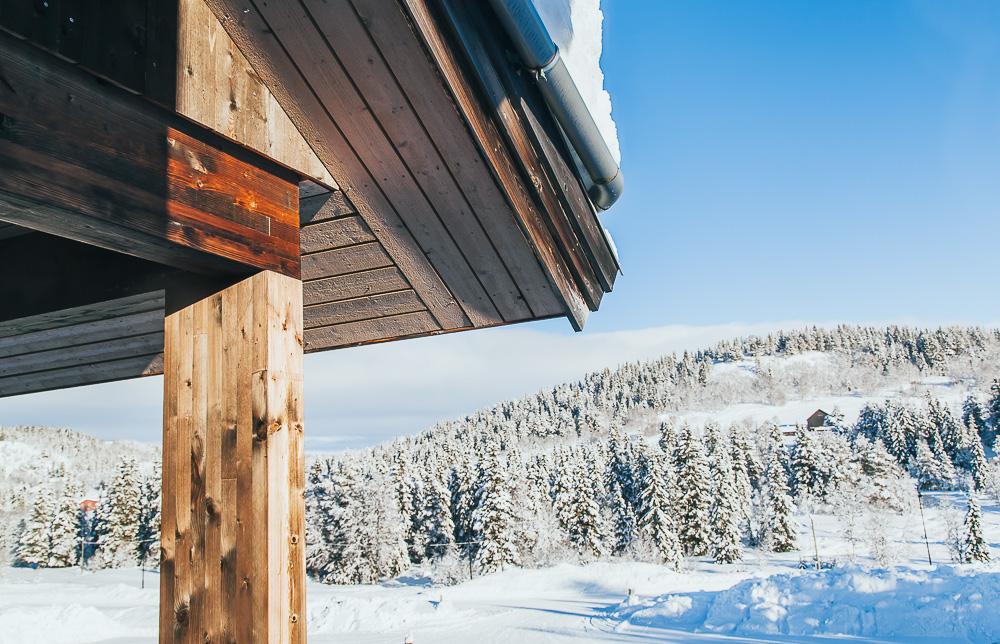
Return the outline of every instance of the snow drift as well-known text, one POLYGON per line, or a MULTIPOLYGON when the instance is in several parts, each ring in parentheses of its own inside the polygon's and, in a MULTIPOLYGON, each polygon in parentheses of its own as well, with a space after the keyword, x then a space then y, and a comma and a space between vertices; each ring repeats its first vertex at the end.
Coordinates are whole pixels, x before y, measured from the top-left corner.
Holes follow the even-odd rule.
POLYGON ((665 595, 630 605, 622 604, 613 612, 612 618, 621 622, 615 630, 626 630, 631 626, 675 630, 689 630, 739 636, 781 635, 786 636, 839 636, 890 639, 932 638, 974 641, 995 641, 1000 635, 1000 616, 994 608, 1000 601, 1000 573, 986 570, 941 566, 929 571, 910 569, 867 569, 850 566, 826 571, 778 574, 766 578, 745 580, 728 589, 714 593, 698 592, 665 595))

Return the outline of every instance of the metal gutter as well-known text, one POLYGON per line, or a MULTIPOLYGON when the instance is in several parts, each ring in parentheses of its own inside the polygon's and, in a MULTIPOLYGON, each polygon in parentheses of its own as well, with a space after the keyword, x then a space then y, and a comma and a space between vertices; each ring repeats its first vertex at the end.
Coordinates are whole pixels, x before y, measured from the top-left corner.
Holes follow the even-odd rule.
POLYGON ((537 11, 532 0, 489 0, 506 32, 513 42, 523 65, 531 70, 545 102, 562 129, 589 176, 591 183, 587 194, 593 204, 601 210, 608 210, 621 195, 624 185, 622 174, 579 91, 537 11))

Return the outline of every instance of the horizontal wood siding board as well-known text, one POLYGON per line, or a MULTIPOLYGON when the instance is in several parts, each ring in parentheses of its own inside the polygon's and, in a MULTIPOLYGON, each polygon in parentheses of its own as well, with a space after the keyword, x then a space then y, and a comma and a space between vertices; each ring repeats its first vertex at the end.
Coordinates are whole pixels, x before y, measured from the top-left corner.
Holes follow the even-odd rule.
POLYGON ((163 333, 162 328, 158 331, 146 334, 124 337, 118 337, 108 340, 60 347, 49 350, 0 359, 0 378, 17 375, 29 375, 36 372, 49 371, 82 365, 162 352, 163 348, 163 333))
POLYGON ((451 293, 442 277, 424 254, 413 233, 404 224, 374 179, 348 143, 321 97, 307 82, 273 31, 257 10, 242 0, 206 0, 226 30, 324 163, 354 208, 366 221, 393 261, 406 276, 443 328, 466 328, 470 319, 451 293))
POLYGON ((16 376, 0 378, 0 397, 4 397, 76 386, 108 382, 146 376, 163 374, 162 353, 137 356, 122 359, 88 364, 23 376, 16 376))
MULTIPOLYGON (((410 288, 409 283, 397 267, 393 266, 303 282, 304 305, 308 306, 394 291, 410 288)), ((306 319, 307 327, 310 320, 307 307, 306 319)))
MULTIPOLYGON (((429 207, 427 217, 434 213, 454 240, 458 249, 505 320, 530 318, 530 311, 511 275, 479 218, 453 176, 446 154, 457 157, 457 150, 441 151, 400 86, 400 82, 389 67, 348 0, 326 2, 303 0, 309 12, 344 71, 343 82, 356 88, 374 122, 366 126, 384 133, 409 176, 414 202, 420 204, 425 200, 429 207)), ((455 110, 445 96, 439 95, 444 101, 435 106, 438 111, 455 110)), ((422 56, 419 46, 414 40, 411 56, 422 56)), ((380 22, 392 11, 391 6, 375 17, 380 22)), ((429 93, 434 89, 431 84, 421 90, 429 93)), ((430 61, 423 56, 423 66, 430 67, 430 61)), ((335 74, 335 67, 326 73, 335 74)))
POLYGON ((144 334, 154 333, 163 327, 164 312, 162 308, 157 310, 92 321, 19 335, 0 338, 0 363, 14 357, 53 350, 60 350, 83 344, 112 340, 144 334))
POLYGON ((185 119, 118 88, 101 83, 75 66, 0 32, 0 59, 5 81, 0 87, 0 217, 10 222, 183 268, 239 272, 247 266, 298 275, 298 175, 185 119))
POLYGON ((337 219, 333 219, 304 226, 301 231, 300 245, 302 254, 307 254, 369 242, 376 241, 375 237, 368 226, 361 217, 355 215, 337 219))
MULTIPOLYGON (((326 327, 317 327, 305 331, 306 352, 315 352, 330 349, 346 348, 355 346, 461 332, 472 329, 444 329, 436 328, 430 323, 434 321, 421 313, 414 313, 326 327)), ((562 313, 550 317, 563 317, 562 313)), ((504 322, 494 326, 505 326, 504 322)))
POLYGON ((376 119, 372 108, 359 93, 310 15, 300 3, 260 3, 255 4, 266 22, 302 72, 327 109, 337 127, 352 145, 349 153, 356 155, 394 210, 404 222, 475 326, 494 323, 501 317, 494 303, 447 228, 442 222, 401 157, 395 145, 376 119))
POLYGON ((305 329, 319 327, 422 311, 426 311, 426 308, 412 289, 344 300, 336 302, 304 307, 305 329))
POLYGON ((377 241, 364 244, 326 251, 304 256, 302 260, 303 280, 309 280, 386 267, 394 265, 392 260, 377 241))
POLYGON ((112 301, 101 302, 7 321, 0 323, 0 356, 11 355, 22 347, 32 346, 37 341, 42 341, 46 338, 62 337, 61 328, 93 323, 88 329, 96 331, 111 320, 121 320, 121 324, 146 324, 158 317, 162 321, 165 300, 163 290, 157 292, 140 294, 112 301))
POLYGON ((521 224, 550 280, 565 307, 564 312, 577 330, 582 329, 589 313, 589 308, 543 215, 544 208, 537 202, 538 196, 531 183, 525 180, 520 162, 501 130, 517 119, 509 110, 496 114, 488 107, 506 100, 500 82, 495 76, 483 80, 490 86, 482 90, 488 93, 487 99, 480 100, 479 94, 468 79, 476 75, 471 72, 467 73, 446 36, 439 29, 440 17, 436 17, 425 0, 404 0, 409 15, 425 44, 432 53, 484 156, 490 169, 518 216, 521 224))
POLYGON ((488 234, 528 305, 533 316, 556 315, 562 308, 530 243, 521 228, 516 216, 486 164, 473 136, 443 78, 399 3, 392 3, 390 7, 380 0, 352 0, 353 5, 385 63, 391 68, 393 77, 405 93, 408 103, 422 123, 466 200, 488 234))
POLYGON ((300 197, 300 222, 302 226, 319 223, 323 221, 357 213, 354 208, 345 197, 341 191, 336 190, 300 197))
POLYGON ((440 327, 429 313, 425 311, 342 324, 312 328, 305 331, 306 353, 326 349, 337 348, 398 339, 418 335, 425 335, 441 330, 440 327))

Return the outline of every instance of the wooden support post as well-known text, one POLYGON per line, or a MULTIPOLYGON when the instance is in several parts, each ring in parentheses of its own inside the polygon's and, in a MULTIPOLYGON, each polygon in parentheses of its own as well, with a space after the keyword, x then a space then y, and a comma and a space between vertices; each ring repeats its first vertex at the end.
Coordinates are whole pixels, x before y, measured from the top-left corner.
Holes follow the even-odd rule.
POLYGON ((160 642, 219 642, 300 644, 305 642, 304 475, 302 408, 302 290, 300 281, 268 270, 205 296, 190 297, 178 303, 168 290, 168 313, 165 323, 162 545, 160 600, 160 642))

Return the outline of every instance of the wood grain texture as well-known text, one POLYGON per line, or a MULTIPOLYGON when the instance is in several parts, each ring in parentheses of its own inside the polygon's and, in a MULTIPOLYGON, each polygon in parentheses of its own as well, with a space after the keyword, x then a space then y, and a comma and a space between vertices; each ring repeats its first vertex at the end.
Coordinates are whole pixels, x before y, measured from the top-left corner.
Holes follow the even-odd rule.
MULTIPOLYGON (((522 172, 532 179, 528 182, 558 249, 573 278, 573 282, 590 310, 597 310, 603 293, 595 271, 581 245, 581 240, 576 236, 572 220, 575 215, 561 199, 561 190, 542 154, 536 147, 523 122, 523 115, 518 106, 524 99, 515 71, 497 39, 486 37, 494 26, 488 20, 487 14, 473 10, 464 3, 445 0, 441 3, 447 13, 447 19, 455 21, 460 27, 460 41, 466 56, 475 70, 480 83, 487 95, 493 118, 500 123, 499 129, 522 172)), ((405 0, 415 16, 420 13, 425 15, 420 23, 423 31, 428 38, 440 30, 440 21, 433 18, 425 0, 405 0)), ((439 32, 437 38, 443 42, 445 38, 439 32)), ((586 216, 594 216, 591 210, 586 216)))
POLYGON ((325 94, 316 93, 285 51, 275 32, 257 11, 246 2, 239 0, 207 0, 209 5, 233 40, 285 110, 291 120, 309 142, 351 203, 354 211, 364 218, 393 261, 405 275, 442 328, 456 329, 470 326, 470 319, 446 286, 444 278, 428 260, 416 238, 417 232, 408 228, 369 168, 362 162, 332 117, 333 105, 328 105, 325 94))
POLYGON ((392 266, 393 262, 379 242, 369 242, 352 246, 330 250, 303 256, 302 261, 302 279, 310 280, 384 267, 392 266))
POLYGON ((488 165, 518 216, 522 226, 554 287, 561 297, 569 318, 577 330, 581 330, 589 314, 589 306, 575 280, 568 263, 547 221, 545 204, 540 201, 535 186, 524 178, 524 169, 514 148, 509 147, 507 129, 519 126, 517 117, 509 107, 505 91, 496 75, 480 77, 481 92, 486 94, 488 107, 484 107, 458 56, 426 0, 405 0, 406 10, 425 45, 433 56, 466 122, 473 132, 479 149, 488 160, 488 165))
POLYGON ((204 0, 177 0, 178 29, 175 108, 181 114, 229 138, 255 150, 321 183, 333 187, 337 184, 225 31, 204 0))
MULTIPOLYGON (((382 293, 407 289, 410 285, 397 267, 393 266, 308 281, 303 284, 305 306, 320 304, 382 293)), ((307 325, 309 316, 307 311, 306 315, 307 325)))
POLYGON ((494 323, 500 315, 477 274, 436 211, 427 192, 422 190, 393 141, 378 120, 366 98, 353 83, 306 9, 300 3, 259 3, 254 6, 328 111, 335 126, 351 144, 343 149, 341 154, 355 156, 375 183, 371 187, 379 191, 388 201, 392 210, 402 221, 474 325, 494 323))
POLYGON ((164 299, 162 291, 142 294, 0 323, 0 397, 145 376, 162 373, 164 299))
POLYGON ((354 215, 337 219, 333 219, 307 225, 302 228, 301 233, 300 247, 303 254, 316 252, 369 242, 376 241, 375 237, 368 226, 361 217, 354 215))
POLYGON ((345 18, 328 23, 339 30, 354 32, 364 59, 373 58, 372 66, 378 68, 398 85, 400 93, 392 99, 399 101, 405 94, 405 104, 419 120, 442 157, 441 164, 452 176, 458 190, 482 225, 534 316, 541 317, 555 315, 564 308, 552 289, 549 280, 522 229, 511 206, 500 189, 473 137, 473 132, 465 122, 455 100, 430 54, 423 45, 401 6, 374 0, 346 0, 342 3, 345 18), (362 22, 368 37, 362 37, 362 22), (354 12, 361 21, 350 19, 354 12))
MULTIPOLYGON (((343 81, 356 88, 379 130, 394 144, 396 155, 414 194, 424 194, 428 206, 450 235, 503 319, 508 321, 530 318, 531 313, 507 266, 484 228, 481 217, 459 185, 446 158, 449 154, 457 160, 463 159, 453 147, 442 147, 447 141, 436 140, 413 108, 413 104, 348 1, 332 2, 305 0, 304 5, 342 69, 343 81)), ((442 94, 433 109, 440 112, 454 111, 447 96, 442 94)), ((438 82, 428 85, 418 82, 423 99, 430 97, 438 82)), ((383 22, 391 9, 377 13, 377 22, 383 22)), ((421 53, 418 46, 409 50, 411 56, 421 53)), ((422 66, 432 70, 425 57, 422 66)), ((459 135, 467 136, 462 130, 457 129, 459 135)), ((415 204, 422 204, 422 200, 414 199, 415 204)), ((527 248, 522 238, 520 247, 527 248)))
POLYGON ((354 207, 340 190, 328 191, 322 191, 318 193, 309 193, 304 191, 300 185, 300 224, 303 228, 310 223, 318 223, 328 219, 340 217, 357 213, 354 207))
POLYGON ((427 311, 391 316, 314 328, 305 330, 305 351, 312 352, 332 348, 341 348, 377 342, 389 341, 437 333, 441 331, 434 318, 427 311))
POLYGON ((0 357, 48 349, 59 345, 68 334, 85 335, 89 342, 115 337, 107 333, 136 334, 138 329, 152 320, 154 330, 160 329, 164 307, 164 294, 162 289, 83 305, 0 322, 0 357), (70 330, 63 327, 76 327, 70 330))
POLYGON ((249 267, 271 269, 298 276, 298 193, 296 174, 123 90, 97 82, 90 74, 4 34, 0 36, 0 161, 0 218, 23 226, 189 270, 243 272, 249 267))
POLYGON ((99 317, 108 318, 110 311, 108 302, 114 300, 119 309, 131 302, 142 308, 144 301, 163 288, 164 280, 176 271, 170 267, 58 237, 39 233, 0 241, 0 253, 7 271, 20 271, 21 279, 0 279, 0 336, 60 326, 60 318, 67 318, 73 323, 85 322, 81 308, 91 304, 99 317))
POLYGON ((164 455, 163 570, 172 570, 172 575, 161 575, 160 641, 226 641, 297 644, 305 642, 304 505, 304 464, 302 446, 302 315, 301 282, 272 272, 264 271, 171 313, 166 320, 164 455))
POLYGON ((304 311, 307 329, 369 319, 378 318, 427 310, 413 290, 404 290, 394 292, 349 299, 307 307, 304 311))
POLYGON ((203 0, 136 0, 128 2, 82 2, 78 0, 5 0, 0 7, 0 26, 13 33, 135 93, 140 94, 278 162, 330 187, 336 187, 328 172, 227 35, 203 0))

